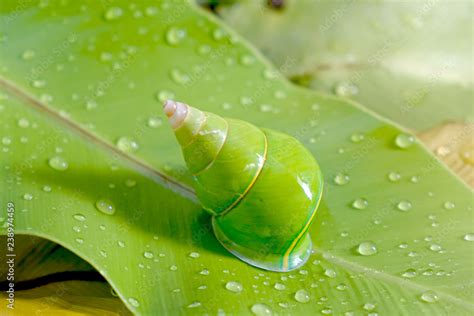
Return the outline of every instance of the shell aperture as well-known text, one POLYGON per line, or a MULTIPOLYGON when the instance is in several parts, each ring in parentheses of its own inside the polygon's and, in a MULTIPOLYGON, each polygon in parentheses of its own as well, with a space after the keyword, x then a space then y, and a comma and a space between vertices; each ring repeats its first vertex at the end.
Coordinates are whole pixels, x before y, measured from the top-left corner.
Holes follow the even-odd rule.
POLYGON ((193 184, 198 198, 205 210, 212 214, 212 226, 217 239, 226 249, 245 262, 266 270, 277 271, 290 271, 302 266, 307 260, 313 247, 308 232, 321 198, 323 183, 321 171, 313 156, 304 146, 291 136, 272 130, 259 128, 245 121, 223 118, 215 114, 201 111, 183 103, 167 100, 164 105, 165 110, 181 148, 187 166, 193 177, 193 184))

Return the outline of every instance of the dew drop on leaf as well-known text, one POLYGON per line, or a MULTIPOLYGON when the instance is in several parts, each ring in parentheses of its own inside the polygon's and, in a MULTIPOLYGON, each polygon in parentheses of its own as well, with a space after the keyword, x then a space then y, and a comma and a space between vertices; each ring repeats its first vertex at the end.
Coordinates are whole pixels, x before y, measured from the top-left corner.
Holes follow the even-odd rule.
POLYGON ((82 214, 78 213, 74 215, 73 214, 73 218, 78 221, 82 222, 86 220, 86 217, 82 214))
POLYGON ((125 247, 125 243, 122 241, 118 241, 117 243, 119 247, 124 248, 125 247))
POLYGON ((132 298, 128 298, 128 302, 133 306, 135 307, 139 307, 140 305, 138 300, 134 298, 130 297, 132 298))
POLYGON ((474 241, 474 235, 473 233, 469 233, 465 235, 464 235, 463 239, 466 241, 474 241))
POLYGON ((26 60, 30 60, 34 58, 35 56, 35 52, 33 50, 27 49, 29 50, 25 50, 22 54, 22 59, 26 60))
POLYGON ((363 308, 367 311, 371 311, 375 309, 375 304, 371 303, 365 303, 363 306, 363 308))
POLYGON ((49 159, 48 163, 50 167, 56 170, 61 171, 67 170, 69 165, 68 164, 68 163, 63 157, 59 156, 53 156, 53 157, 49 159))
POLYGON ((359 133, 356 133, 352 134, 350 138, 353 143, 359 143, 364 140, 364 135, 359 133))
POLYGON ((310 301, 310 296, 308 292, 309 291, 303 290, 305 289, 301 289, 297 291, 294 296, 295 300, 301 303, 306 303, 310 301))
POLYGON ((119 18, 123 15, 123 10, 119 7, 111 7, 107 9, 104 15, 104 18, 108 21, 115 20, 119 18))
POLYGON ((274 284, 274 288, 277 290, 285 290, 286 288, 286 286, 284 284, 280 283, 279 284, 278 282, 274 284))
POLYGON ((51 192, 52 190, 52 188, 48 185, 44 185, 46 186, 42 186, 44 187, 42 188, 44 192, 51 192))
POLYGON ((116 210, 114 205, 110 200, 106 199, 99 199, 96 203, 95 205, 97 209, 103 213, 108 215, 112 215, 114 214, 116 210))
POLYGON ((148 259, 150 259, 154 258, 154 254, 153 253, 149 251, 145 251, 143 254, 144 257, 148 259))
POLYGON ((20 118, 18 121, 18 126, 21 128, 25 128, 29 127, 30 123, 29 123, 28 119, 24 118, 20 118))
POLYGON ((7 146, 11 144, 11 142, 12 142, 10 137, 6 136, 4 137, 3 137, 1 141, 2 141, 2 144, 7 146))
POLYGON ((415 142, 415 138, 411 135, 404 133, 400 133, 402 134, 397 135, 395 139, 395 145, 400 148, 404 149, 410 147, 415 142))
POLYGON ((171 265, 169 268, 169 270, 174 271, 175 271, 179 268, 175 265, 171 265))
POLYGON ((332 269, 326 269, 324 272, 325 275, 330 278, 335 278, 337 276, 336 272, 332 269))
POLYGON ((455 203, 454 203, 450 201, 446 201, 443 205, 444 209, 449 210, 451 210, 455 208, 455 203))
POLYGON ((210 273, 208 269, 204 269, 200 271, 199 274, 204 275, 209 275, 210 273))
POLYGON ((240 293, 243 289, 243 287, 241 283, 234 281, 230 281, 225 284, 225 288, 230 291, 236 293, 240 293))
POLYGON ((410 210, 412 207, 412 206, 411 202, 406 200, 401 200, 397 205, 398 210, 403 211, 405 212, 410 210))
POLYGON ((416 270, 411 268, 409 269, 408 269, 402 273, 402 276, 406 278, 414 278, 417 274, 416 270))
POLYGON ((251 306, 251 311, 254 315, 259 316, 268 316, 272 315, 272 311, 270 307, 268 305, 261 303, 256 303, 251 306))
POLYGON ((158 101, 163 102, 169 99, 173 99, 175 98, 175 94, 173 92, 166 90, 161 90, 163 91, 159 91, 156 95, 156 99, 157 97, 158 101))
POLYGON ((199 258, 200 256, 201 255, 197 252, 191 252, 190 254, 189 252, 189 257, 194 258, 199 258))
POLYGON ((29 201, 33 199, 33 195, 29 193, 25 193, 23 196, 23 199, 29 201))
POLYGON ((349 97, 357 94, 359 91, 358 87, 354 84, 350 82, 345 81, 341 81, 336 84, 334 88, 334 93, 339 96, 349 97))
POLYGON ((153 117, 149 117, 147 121, 147 126, 151 128, 157 128, 161 126, 162 124, 162 122, 161 118, 153 117))
POLYGON ((168 44, 172 46, 176 46, 177 45, 185 39, 186 35, 186 31, 183 29, 175 27, 172 27, 167 30, 165 35, 165 39, 168 44))
POLYGON ((433 303, 437 302, 439 298, 437 294, 435 292, 431 291, 427 291, 423 293, 422 293, 421 297, 420 297, 422 301, 429 303, 433 303))
POLYGON ((364 256, 368 256, 373 255, 377 253, 377 249, 376 245, 373 242, 367 241, 360 243, 357 248, 357 252, 362 255, 364 256))
POLYGON ((353 208, 361 210, 364 209, 366 209, 368 205, 368 201, 365 199, 361 198, 357 198, 357 199, 353 201, 352 206, 353 208))
POLYGON ((439 252, 442 248, 439 244, 431 244, 429 247, 430 250, 435 252, 439 252))
POLYGON ((83 244, 84 242, 85 241, 81 238, 76 238, 75 241, 79 244, 83 244))
POLYGON ((391 172, 387 175, 388 179, 392 182, 395 182, 400 180, 401 176, 399 173, 395 172, 391 172))
POLYGON ((139 147, 137 142, 131 138, 123 136, 118 139, 116 143, 118 149, 125 152, 132 152, 136 151, 139 147))
POLYGON ((343 185, 347 184, 350 180, 350 177, 347 175, 342 173, 338 173, 334 178, 334 182, 338 185, 343 185))
POLYGON ((197 301, 193 302, 186 307, 190 308, 195 308, 201 306, 201 302, 197 301))

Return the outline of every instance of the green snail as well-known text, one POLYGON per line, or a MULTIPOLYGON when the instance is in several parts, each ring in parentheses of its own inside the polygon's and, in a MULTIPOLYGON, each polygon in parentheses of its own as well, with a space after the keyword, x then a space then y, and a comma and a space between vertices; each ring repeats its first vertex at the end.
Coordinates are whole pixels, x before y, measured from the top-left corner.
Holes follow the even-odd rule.
POLYGON ((193 185, 202 207, 212 215, 212 226, 216 237, 225 248, 243 261, 260 268, 273 271, 290 271, 303 265, 311 255, 312 244, 308 231, 321 199, 323 183, 321 171, 315 159, 304 146, 291 136, 272 130, 257 127, 247 122, 235 119, 223 118, 215 114, 202 111, 183 103, 168 100, 164 104, 164 110, 180 145, 187 166, 193 178, 193 185))

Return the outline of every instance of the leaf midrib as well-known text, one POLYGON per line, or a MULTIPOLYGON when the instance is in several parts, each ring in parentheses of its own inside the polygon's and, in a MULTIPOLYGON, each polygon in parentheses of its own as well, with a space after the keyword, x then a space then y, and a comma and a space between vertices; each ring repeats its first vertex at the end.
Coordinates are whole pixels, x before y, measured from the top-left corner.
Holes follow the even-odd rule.
POLYGON ((126 162, 134 169, 155 182, 170 189, 188 199, 196 203, 198 202, 196 195, 194 190, 186 185, 167 175, 140 159, 120 150, 116 147, 104 139, 86 129, 76 122, 66 117, 62 116, 50 107, 14 83, 0 76, 0 88, 10 93, 19 99, 25 101, 21 103, 33 108, 40 112, 44 113, 50 118, 59 122, 66 128, 82 138, 87 140, 126 162))

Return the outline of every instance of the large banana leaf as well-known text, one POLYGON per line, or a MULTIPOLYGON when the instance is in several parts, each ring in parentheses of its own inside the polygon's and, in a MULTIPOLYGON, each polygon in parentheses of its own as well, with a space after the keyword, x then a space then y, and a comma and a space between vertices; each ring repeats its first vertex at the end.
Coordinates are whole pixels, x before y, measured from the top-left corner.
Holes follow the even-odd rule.
POLYGON ((446 120, 472 121, 474 117, 472 104, 473 96, 472 56, 473 38, 472 19, 473 1, 432 1, 428 0, 406 1, 384 1, 351 0, 333 1, 287 0, 283 9, 275 10, 266 6, 264 1, 243 0, 229 6, 224 6, 218 11, 226 22, 247 38, 282 69, 286 76, 300 84, 309 86, 317 90, 343 95, 358 101, 377 112, 411 129, 418 131, 432 127, 446 120), (292 60, 294 64, 288 65, 288 60, 292 60))
MULTIPOLYGON (((40 236, 62 245, 87 261, 101 273, 129 309, 137 314, 249 314, 254 304, 264 303, 277 314, 345 313, 446 314, 466 315, 473 313, 472 290, 472 193, 419 144, 391 123, 370 113, 349 101, 298 88, 279 77, 274 68, 231 31, 193 5, 183 1, 92 2, 63 1, 55 3, 3 1, 1 6, 2 34, 0 130, 2 147, 0 166, 2 221, 7 221, 6 206, 9 200, 15 204, 15 233, 40 236), (173 97, 209 111, 247 120, 258 125, 284 131, 300 139, 319 160, 326 180, 326 192, 311 231, 315 251, 307 265, 298 271, 287 273, 266 272, 247 265, 226 252, 215 239, 210 228, 210 218, 200 208, 189 185, 190 181, 176 141, 161 112, 160 99, 173 97), (239 294, 227 290, 225 284, 230 281, 240 282, 244 288, 239 294)), ((0 232, 6 233, 7 223, 0 232)))

